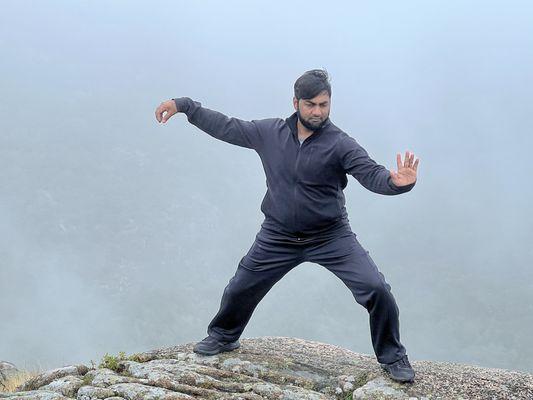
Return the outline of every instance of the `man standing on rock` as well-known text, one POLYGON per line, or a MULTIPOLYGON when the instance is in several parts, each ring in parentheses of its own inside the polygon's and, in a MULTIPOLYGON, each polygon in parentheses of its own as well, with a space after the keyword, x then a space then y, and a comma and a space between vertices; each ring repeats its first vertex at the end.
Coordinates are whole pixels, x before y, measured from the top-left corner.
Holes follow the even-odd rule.
POLYGON ((255 150, 260 156, 267 179, 267 191, 260 206, 265 218, 251 248, 238 264, 236 272, 224 290, 219 311, 210 323, 207 330, 208 336, 193 347, 196 353, 210 355, 233 350, 240 346, 239 339, 257 305, 275 283, 293 268, 306 261, 322 265, 341 279, 351 291, 356 301, 368 310, 372 344, 378 361, 395 381, 413 381, 415 373, 410 364, 399 334, 399 310, 388 283, 371 258, 368 251, 359 243, 351 229, 345 205, 344 189, 348 184, 347 174, 353 175, 367 190, 384 195, 396 195, 410 191, 415 185, 419 158, 414 162, 414 154, 407 151, 403 162, 397 152, 397 171, 389 170, 375 162, 358 142, 335 125, 329 119, 331 96, 331 88, 327 72, 323 70, 310 70, 299 77, 294 84, 294 113, 286 119, 274 118, 246 121, 231 117, 207 108, 187 97, 175 98, 161 103, 155 112, 157 121, 165 123, 171 116, 179 112, 184 113, 188 121, 215 138, 239 146, 255 150))

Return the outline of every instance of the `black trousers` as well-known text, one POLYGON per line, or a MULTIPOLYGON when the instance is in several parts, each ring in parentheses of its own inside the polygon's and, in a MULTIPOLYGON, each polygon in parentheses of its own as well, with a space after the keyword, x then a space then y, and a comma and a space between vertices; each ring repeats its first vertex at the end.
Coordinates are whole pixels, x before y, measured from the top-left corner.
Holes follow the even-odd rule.
POLYGON ((257 305, 273 286, 278 281, 293 268, 306 261, 322 265, 342 280, 352 293, 356 302, 365 307, 369 314, 371 339, 374 351, 379 363, 392 363, 407 353, 400 341, 399 324, 399 309, 391 292, 391 288, 371 258, 368 251, 362 247, 355 235, 348 226, 320 239, 307 240, 303 238, 287 240, 262 227, 248 252, 241 260, 234 275, 224 289, 219 311, 208 326, 207 334, 219 340, 230 341, 236 340, 241 336, 257 305))

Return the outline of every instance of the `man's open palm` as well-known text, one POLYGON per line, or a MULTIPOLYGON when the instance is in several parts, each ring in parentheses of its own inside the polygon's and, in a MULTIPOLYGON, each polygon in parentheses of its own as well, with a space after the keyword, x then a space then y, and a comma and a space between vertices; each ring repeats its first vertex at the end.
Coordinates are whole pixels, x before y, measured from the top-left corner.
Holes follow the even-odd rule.
POLYGON ((397 163, 398 171, 390 170, 390 173, 392 181, 396 186, 404 186, 415 182, 417 177, 417 168, 419 163, 419 159, 414 160, 414 153, 410 154, 406 150, 404 162, 402 164, 401 154, 397 152, 397 163))

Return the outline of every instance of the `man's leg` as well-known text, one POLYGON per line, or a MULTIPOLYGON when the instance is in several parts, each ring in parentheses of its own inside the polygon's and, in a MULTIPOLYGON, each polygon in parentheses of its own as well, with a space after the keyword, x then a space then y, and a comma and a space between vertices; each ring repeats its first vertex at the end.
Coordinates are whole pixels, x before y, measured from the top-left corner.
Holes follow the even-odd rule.
POLYGON ((391 292, 391 288, 367 252, 356 239, 354 232, 306 248, 306 261, 317 263, 325 267, 339 277, 351 291, 356 301, 367 309, 369 315, 371 338, 375 354, 379 363, 388 364, 400 359, 406 354, 406 348, 400 343, 399 322, 399 309, 391 292))
POLYGON ((254 310, 260 301, 273 286, 278 281, 293 268, 302 262, 303 254, 301 247, 293 245, 278 244, 268 238, 266 234, 260 231, 248 252, 241 260, 235 273, 224 290, 219 311, 210 323, 207 331, 209 336, 221 341, 235 341, 240 337, 254 310))

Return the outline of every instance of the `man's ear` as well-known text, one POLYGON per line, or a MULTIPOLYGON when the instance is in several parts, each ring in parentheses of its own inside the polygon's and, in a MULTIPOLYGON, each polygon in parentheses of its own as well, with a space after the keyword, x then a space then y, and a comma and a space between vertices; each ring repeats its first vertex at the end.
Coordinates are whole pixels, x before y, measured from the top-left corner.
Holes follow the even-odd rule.
POLYGON ((298 99, 295 97, 293 97, 293 103, 295 111, 298 109, 298 99))

